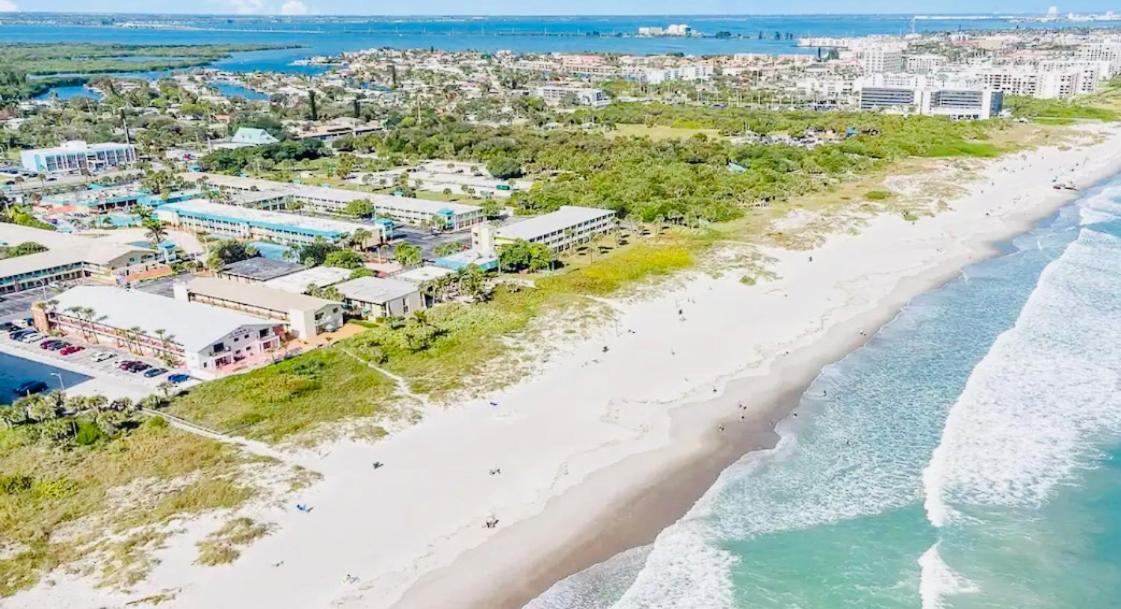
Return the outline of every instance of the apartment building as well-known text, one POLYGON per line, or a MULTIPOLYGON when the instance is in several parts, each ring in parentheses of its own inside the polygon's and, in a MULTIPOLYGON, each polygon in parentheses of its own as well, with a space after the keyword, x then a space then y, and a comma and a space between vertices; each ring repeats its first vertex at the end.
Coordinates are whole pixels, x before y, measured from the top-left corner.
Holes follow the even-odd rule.
POLYGON ((250 241, 258 240, 292 246, 306 245, 321 240, 336 244, 347 242, 357 231, 364 231, 369 234, 362 245, 367 247, 378 245, 386 240, 384 227, 377 224, 366 224, 292 214, 217 203, 204 200, 192 200, 160 206, 156 213, 159 219, 173 226, 197 232, 203 232, 222 238, 250 241))
POLYGON ((882 45, 869 46, 858 51, 857 55, 862 69, 865 74, 887 73, 895 73, 904 71, 904 47, 884 44, 882 45))
POLYGON ((1003 93, 991 89, 914 87, 863 87, 860 92, 859 107, 862 111, 886 110, 924 115, 947 116, 957 119, 986 119, 999 115, 1003 107, 1003 93))
POLYGON ((611 100, 603 90, 596 88, 553 85, 547 85, 535 89, 536 96, 544 99, 548 104, 553 105, 559 104, 566 100, 570 100, 579 105, 594 107, 602 107, 610 104, 611 100))
POLYGON ((306 340, 325 332, 335 331, 343 325, 342 303, 274 288, 263 284, 249 284, 209 277, 196 277, 187 282, 178 282, 173 287, 175 298, 182 301, 202 303, 216 306, 283 323, 288 332, 296 337, 306 340))
POLYGON ((0 294, 13 293, 63 282, 90 279, 112 282, 124 280, 131 274, 149 271, 164 266, 157 253, 149 248, 118 244, 105 239, 81 237, 0 222, 0 244, 13 245, 29 242, 38 243, 48 248, 46 251, 0 260, 0 294))
MULTIPOLYGON (((459 230, 482 222, 485 218, 482 207, 461 203, 443 202, 325 187, 309 186, 219 174, 187 173, 181 176, 190 182, 208 185, 227 195, 232 203, 269 210, 283 209, 290 203, 297 203, 315 212, 329 214, 341 214, 351 202, 366 201, 373 205, 375 215, 404 224, 417 225, 436 225, 445 230, 459 230)), ((383 226, 382 231, 392 231, 392 226, 383 226)))
POLYGON ((473 246, 476 251, 486 254, 493 252, 505 245, 521 240, 533 243, 545 244, 555 251, 562 251, 586 242, 615 229, 615 212, 607 209, 572 206, 562 206, 557 211, 539 216, 532 217, 497 228, 487 225, 478 226, 472 230, 473 246))

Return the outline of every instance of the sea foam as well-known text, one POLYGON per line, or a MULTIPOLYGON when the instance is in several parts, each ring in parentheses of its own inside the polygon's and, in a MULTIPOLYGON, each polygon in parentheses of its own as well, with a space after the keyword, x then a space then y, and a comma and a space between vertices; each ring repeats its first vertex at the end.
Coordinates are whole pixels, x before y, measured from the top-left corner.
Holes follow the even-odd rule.
POLYGON ((1076 241, 1045 270, 1014 327, 999 337, 986 358, 975 368, 958 402, 951 409, 941 441, 923 475, 926 507, 930 523, 941 528, 960 511, 955 506, 995 506, 1028 507, 1042 504, 1056 487, 1097 455, 1095 438, 1121 431, 1121 326, 1116 322, 1121 312, 1121 300, 1116 293, 1121 282, 1121 239, 1084 227, 1076 241))

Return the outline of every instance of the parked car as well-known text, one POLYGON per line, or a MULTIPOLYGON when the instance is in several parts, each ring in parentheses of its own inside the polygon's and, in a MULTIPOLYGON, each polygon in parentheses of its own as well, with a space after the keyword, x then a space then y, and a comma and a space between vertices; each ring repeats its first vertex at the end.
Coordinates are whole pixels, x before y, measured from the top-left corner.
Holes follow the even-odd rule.
POLYGON ((57 350, 68 344, 64 341, 57 339, 50 339, 42 342, 39 345, 41 349, 57 350))
POLYGON ((22 328, 11 322, 4 322, 0 324, 0 331, 5 332, 11 332, 22 328))
POLYGON ((112 359, 117 356, 110 352, 104 351, 100 351, 93 355, 91 358, 92 361, 98 363, 112 359))
POLYGON ((34 332, 36 330, 28 329, 18 329, 8 333, 9 338, 16 340, 21 340, 25 336, 34 332))
POLYGON ((117 367, 122 370, 126 370, 132 366, 141 362, 135 360, 123 360, 117 363, 117 367))
POLYGON ((133 373, 140 373, 152 367, 150 365, 140 361, 131 362, 125 369, 127 371, 133 373))
POLYGON ((19 396, 27 396, 45 391, 48 389, 47 384, 42 381, 29 381, 20 385, 12 391, 19 396))
POLYGON ((72 345, 72 344, 64 347, 59 351, 60 355, 67 356, 84 350, 84 347, 79 345, 72 345))
POLYGON ((31 332, 23 335, 19 338, 19 342, 28 343, 34 342, 42 339, 46 336, 36 331, 31 332))
POLYGON ((148 378, 154 378, 163 374, 169 371, 163 368, 156 368, 151 368, 144 372, 144 376, 148 378))
POLYGON ((188 381, 192 379, 189 375, 181 373, 176 373, 168 376, 168 381, 173 384, 180 384, 188 381))

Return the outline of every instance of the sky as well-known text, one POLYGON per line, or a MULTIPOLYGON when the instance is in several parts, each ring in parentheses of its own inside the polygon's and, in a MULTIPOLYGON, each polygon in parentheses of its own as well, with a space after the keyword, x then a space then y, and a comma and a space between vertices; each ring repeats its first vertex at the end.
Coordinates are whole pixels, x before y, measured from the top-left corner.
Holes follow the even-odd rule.
MULTIPOLYGON (((24 10, 61 12, 108 12, 240 14, 451 15, 603 15, 743 14, 872 13, 948 13, 953 14, 1004 13, 1045 13, 1050 5, 1045 2, 1037 4, 1023 0, 980 0, 973 2, 958 0, 789 0, 779 3, 750 0, 616 0, 414 0, 404 2, 400 0, 198 0, 191 2, 176 0, 0 0, 0 12, 24 10)), ((1081 0, 1076 4, 1058 6, 1060 12, 1102 12, 1121 7, 1115 0, 1081 0)))

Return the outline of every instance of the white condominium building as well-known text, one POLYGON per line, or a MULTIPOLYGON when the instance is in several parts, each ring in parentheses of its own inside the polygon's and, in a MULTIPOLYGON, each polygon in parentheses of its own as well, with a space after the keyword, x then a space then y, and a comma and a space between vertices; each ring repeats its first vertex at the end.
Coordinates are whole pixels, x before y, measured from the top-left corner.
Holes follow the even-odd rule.
POLYGON ((543 98, 548 104, 558 104, 567 99, 573 100, 575 104, 593 107, 602 107, 610 104, 611 100, 602 89, 594 88, 550 85, 536 88, 536 96, 543 98))
POLYGON ((474 249, 485 254, 489 254, 506 245, 523 240, 528 242, 545 244, 555 251, 561 251, 580 244, 588 242, 598 236, 614 230, 616 224, 614 211, 606 209, 572 206, 562 206, 557 211, 525 219, 497 228, 487 225, 482 225, 473 229, 472 233, 474 249))
POLYGON ((129 144, 112 143, 90 144, 80 140, 66 142, 57 147, 25 150, 21 152, 21 162, 24 168, 30 171, 49 174, 64 173, 96 172, 131 166, 137 162, 135 147, 129 144))
POLYGON ((884 44, 864 48, 857 52, 864 74, 903 72, 904 68, 904 49, 900 46, 884 44))

